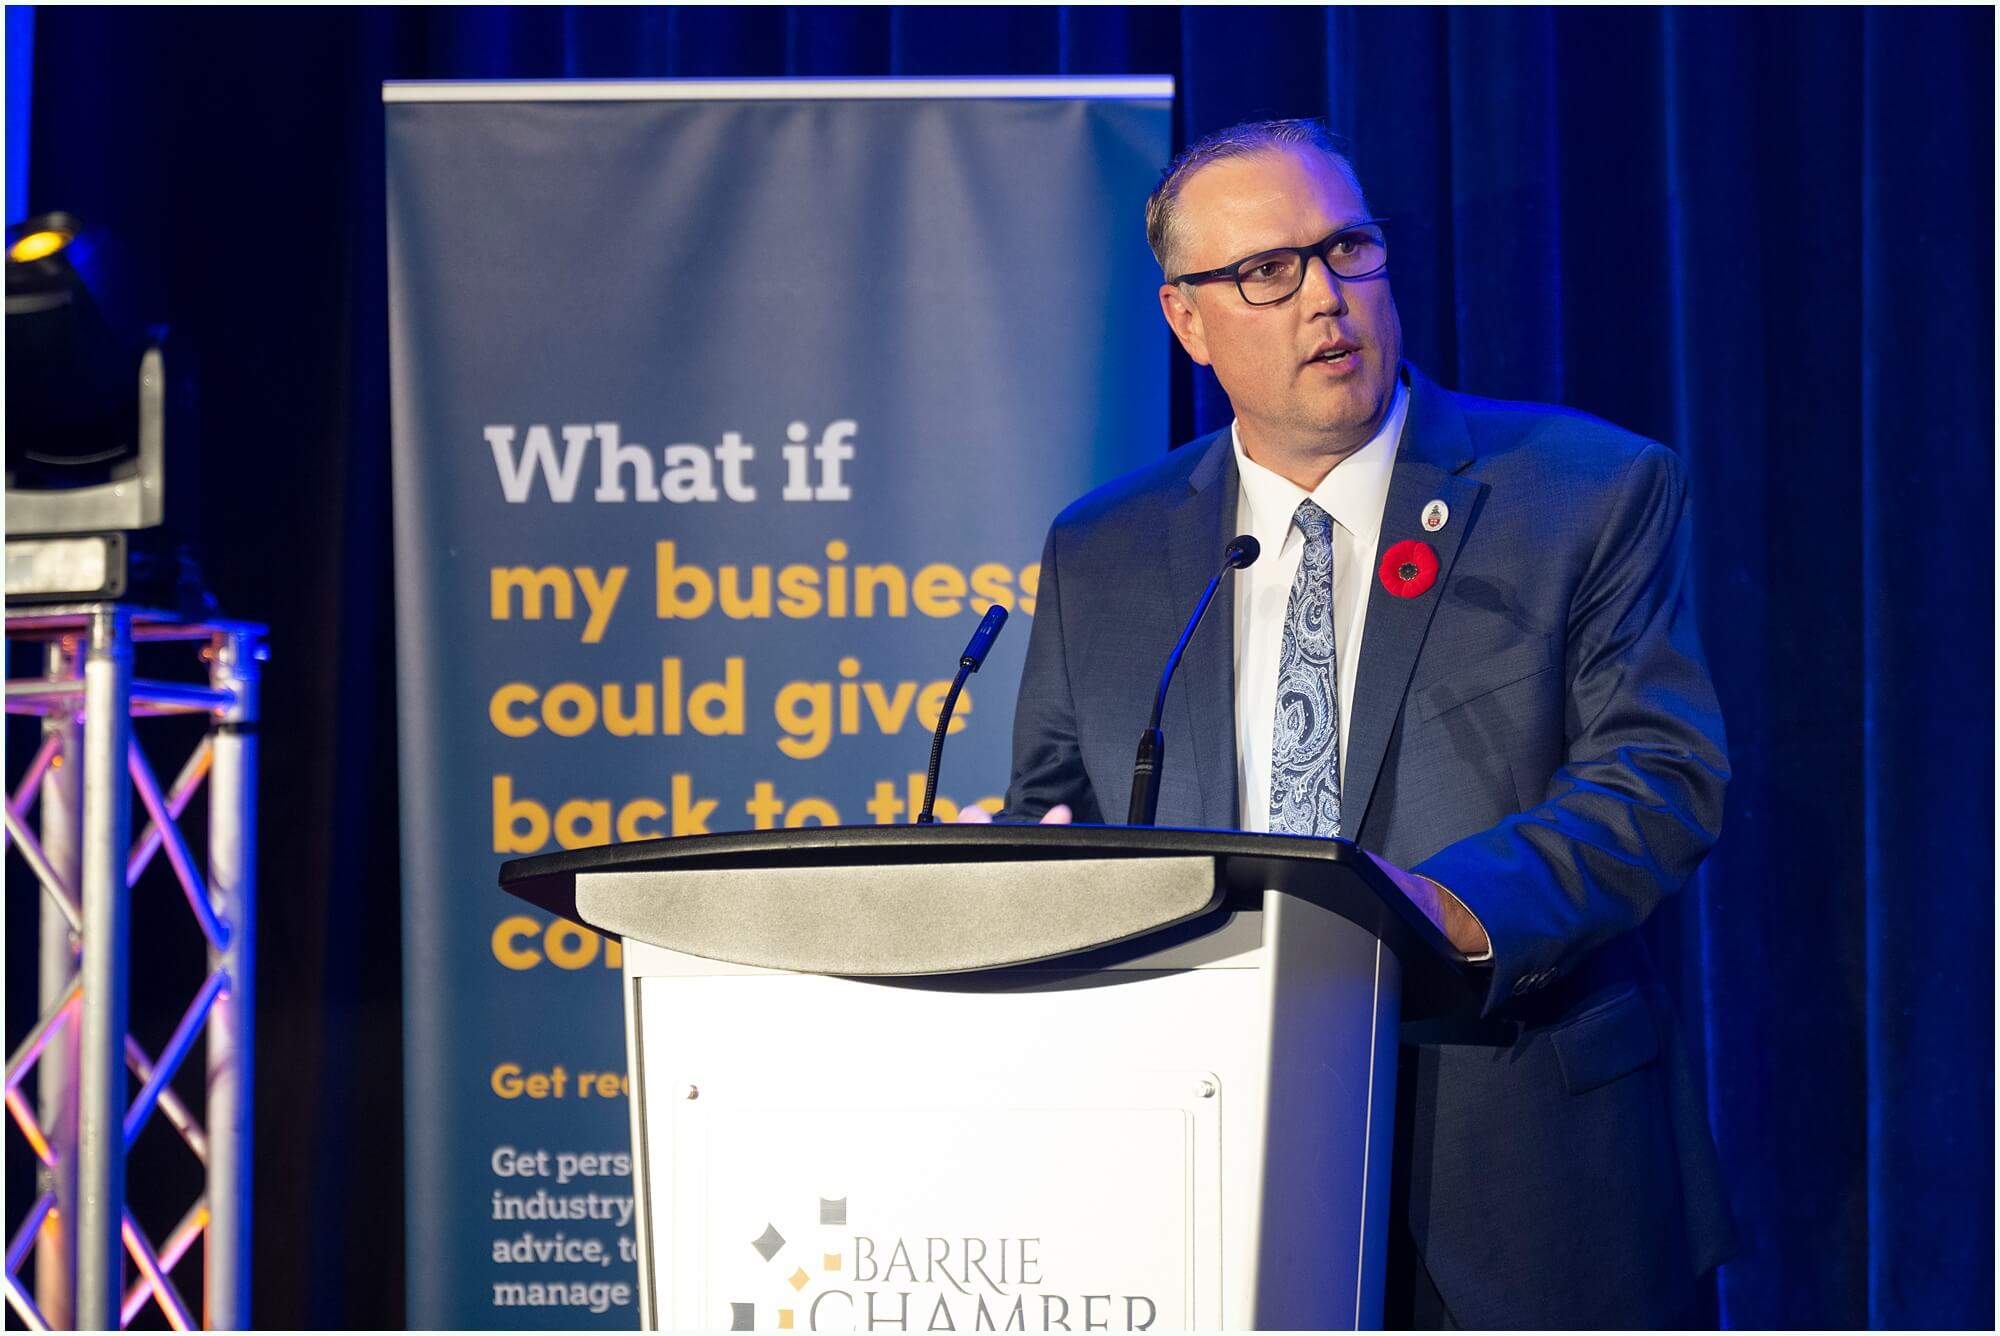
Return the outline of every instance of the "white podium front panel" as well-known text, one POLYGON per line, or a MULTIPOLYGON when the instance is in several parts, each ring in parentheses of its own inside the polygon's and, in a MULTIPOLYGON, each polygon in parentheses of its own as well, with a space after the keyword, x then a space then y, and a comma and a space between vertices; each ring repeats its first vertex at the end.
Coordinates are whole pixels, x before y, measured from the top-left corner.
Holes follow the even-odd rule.
POLYGON ((1219 1186, 1218 1093, 1210 1074, 1050 1074, 1029 1086, 948 1068, 919 1077, 882 1075, 847 1102, 783 1078, 759 1085, 726 1080, 699 1087, 697 1100, 667 1101, 681 1195, 673 1210, 671 1277, 664 1285, 677 1326, 820 1330, 1183 1329, 1214 1325, 1220 1318, 1219 1230, 1212 1209, 1205 1237, 1197 1238, 1198 1198, 1213 1201, 1219 1186))
POLYGON ((1228 915, 1217 931, 1125 966, 1084 975, 1027 967, 978 975, 878 981, 749 969, 626 942, 642 1305, 646 1325, 679 1330, 1198 1330, 1376 1325, 1381 1295, 1367 1291, 1364 1222, 1386 1217, 1389 1102, 1348 1074, 1394 1070, 1396 965, 1370 934, 1331 914, 1274 893, 1263 912, 1228 915))

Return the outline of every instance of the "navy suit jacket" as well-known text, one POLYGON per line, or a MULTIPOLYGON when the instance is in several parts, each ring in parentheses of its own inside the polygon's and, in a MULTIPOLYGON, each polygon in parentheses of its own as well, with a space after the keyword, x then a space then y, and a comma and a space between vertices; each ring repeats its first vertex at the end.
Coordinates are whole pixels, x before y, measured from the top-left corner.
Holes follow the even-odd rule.
MULTIPOLYGON (((1407 538, 1429 543, 1440 562, 1435 584, 1415 598, 1394 596, 1372 575, 1345 758, 1343 832, 1363 847, 1446 885, 1486 927, 1494 952, 1459 1023, 1406 1028, 1399 1112, 1397 1211, 1451 1315, 1467 1326, 1655 1325, 1675 1321, 1690 1299, 1692 1281, 1727 1252, 1730 1229, 1701 1102, 1676 1035, 1672 1009, 1636 927, 1692 874, 1718 833, 1728 772, 1721 721, 1687 597, 1689 530, 1684 472, 1673 452, 1576 411, 1455 395, 1405 367, 1412 400, 1382 519, 1381 550, 1407 538), (1447 525, 1427 534, 1419 516, 1433 498, 1449 506, 1447 525)), ((1008 815, 1027 820, 1064 801, 1084 823, 1121 820, 1158 673, 1235 528, 1239 479, 1227 430, 1096 491, 1062 512, 1048 536, 1016 719, 1008 815)), ((1231 584, 1190 646, 1166 704, 1159 825, 1230 829, 1239 825, 1231 584)))

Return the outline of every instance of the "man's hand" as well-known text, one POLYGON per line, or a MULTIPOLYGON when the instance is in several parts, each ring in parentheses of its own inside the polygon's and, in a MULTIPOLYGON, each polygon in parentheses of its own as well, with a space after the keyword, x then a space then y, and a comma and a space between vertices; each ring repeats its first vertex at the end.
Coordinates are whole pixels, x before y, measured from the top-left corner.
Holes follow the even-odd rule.
POLYGON ((1484 957, 1491 952, 1490 938, 1481 924, 1450 891, 1426 877, 1405 870, 1369 852, 1369 857, 1426 916, 1460 952, 1470 959, 1484 957))
MULTIPOLYGON (((992 822, 993 816, 983 808, 976 805, 969 805, 959 810, 956 820, 960 824, 986 824, 992 822)), ((1071 808, 1065 804, 1057 804, 1048 810, 1040 820, 1040 824, 1070 824, 1074 818, 1071 808)))

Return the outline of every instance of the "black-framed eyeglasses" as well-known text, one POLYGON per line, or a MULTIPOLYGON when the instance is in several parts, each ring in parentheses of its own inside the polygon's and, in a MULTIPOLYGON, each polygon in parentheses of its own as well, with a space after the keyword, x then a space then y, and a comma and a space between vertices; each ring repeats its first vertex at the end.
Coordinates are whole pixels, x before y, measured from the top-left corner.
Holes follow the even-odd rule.
POLYGON ((1186 274, 1172 280, 1173 284, 1196 284, 1225 279, 1233 280, 1245 302, 1256 307, 1285 301, 1302 287, 1311 258, 1320 258, 1333 276, 1349 281, 1372 277, 1387 267, 1385 220, 1376 219, 1350 224, 1309 246, 1276 248, 1263 251, 1217 269, 1186 274))

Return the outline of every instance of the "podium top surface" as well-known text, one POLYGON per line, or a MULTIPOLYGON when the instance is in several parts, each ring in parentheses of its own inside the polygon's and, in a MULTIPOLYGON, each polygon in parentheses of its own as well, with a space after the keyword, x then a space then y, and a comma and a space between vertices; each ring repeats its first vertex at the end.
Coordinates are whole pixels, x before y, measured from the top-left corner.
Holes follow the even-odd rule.
POLYGON ((666 870, 695 866, 797 866, 833 863, 888 863, 948 859, 1026 858, 1203 856, 1278 857, 1344 865, 1373 865, 1359 849, 1347 840, 1187 828, 1062 824, 935 824, 923 825, 813 826, 791 829, 648 839, 511 860, 501 866, 500 881, 511 889, 523 881, 598 872, 666 870))
POLYGON ((549 912, 618 937, 617 929, 578 911, 578 879, 683 872, 826 872, 829 880, 858 870, 965 865, 968 878, 1008 865, 1071 862, 1115 866, 1119 860, 1207 860, 1215 896, 1203 906, 1190 905, 1178 918, 1260 901, 1264 891, 1274 890, 1312 901, 1370 930, 1409 966, 1443 966, 1463 960, 1432 924, 1355 845, 1346 840, 1194 829, 1073 825, 941 825, 822 827, 654 839, 511 860, 500 869, 501 888, 549 912))

